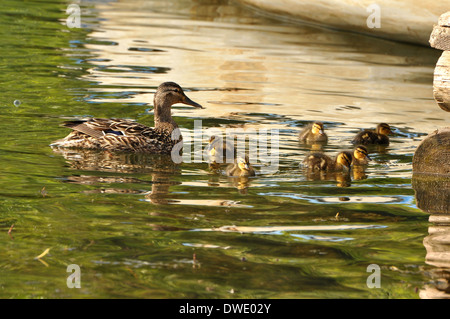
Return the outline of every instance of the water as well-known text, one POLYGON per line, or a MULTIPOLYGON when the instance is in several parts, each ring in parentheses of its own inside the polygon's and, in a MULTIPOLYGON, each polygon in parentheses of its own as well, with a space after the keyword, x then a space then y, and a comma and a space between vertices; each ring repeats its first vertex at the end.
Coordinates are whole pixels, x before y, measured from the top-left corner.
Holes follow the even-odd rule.
POLYGON ((81 28, 70 28, 65 24, 67 1, 28 1, 26 7, 19 1, 7 1, 0 6, 1 79, 0 205, 0 296, 4 298, 407 298, 418 298, 439 288, 440 278, 433 275, 449 266, 428 261, 424 241, 430 240, 429 214, 417 207, 412 182, 412 157, 423 136, 448 124, 448 115, 440 110, 432 98, 432 73, 440 51, 309 26, 297 26, 263 17, 232 1, 90 1, 81 3, 81 28), (177 166, 165 157, 91 152, 54 152, 48 144, 66 135, 68 130, 59 126, 63 120, 90 116, 128 118, 153 125, 152 102, 156 86, 165 81, 175 81, 185 89, 189 97, 205 106, 204 111, 178 105, 172 108, 175 120, 187 132, 193 132, 195 120, 201 120, 204 128, 278 129, 280 133, 279 168, 275 173, 261 174, 247 182, 211 174, 206 163, 184 163, 177 166), (356 172, 351 180, 310 180, 298 165, 311 148, 297 142, 297 134, 304 125, 315 120, 323 121, 330 139, 324 150, 332 155, 351 146, 348 142, 359 129, 375 127, 378 122, 388 122, 395 130, 388 148, 371 148, 372 161, 364 172, 356 172), (78 264, 81 270, 81 289, 67 289, 67 265, 78 264), (382 275, 381 288, 367 288, 367 266, 378 264, 382 275), (51 248, 41 259, 34 258, 51 248))

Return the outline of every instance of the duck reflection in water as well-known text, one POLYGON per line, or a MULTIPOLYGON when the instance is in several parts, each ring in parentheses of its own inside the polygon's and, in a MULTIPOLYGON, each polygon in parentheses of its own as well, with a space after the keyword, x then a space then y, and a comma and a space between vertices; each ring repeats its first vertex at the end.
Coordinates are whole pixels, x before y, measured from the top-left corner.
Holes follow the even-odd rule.
POLYGON ((337 182, 336 186, 341 187, 347 187, 351 186, 351 178, 350 171, 336 171, 332 172, 320 171, 316 171, 306 170, 306 177, 308 181, 335 181, 337 182))
POLYGON ((427 235, 423 240, 423 244, 426 250, 425 263, 433 267, 426 273, 430 279, 427 284, 423 286, 418 295, 423 299, 450 299, 450 251, 449 247, 450 241, 450 176, 441 174, 434 174, 414 172, 412 178, 412 187, 415 192, 415 199, 417 207, 429 215, 428 219, 430 223, 427 235))
POLYGON ((165 204, 171 202, 168 198, 169 190, 170 186, 179 184, 181 183, 173 181, 173 176, 180 174, 180 169, 178 164, 174 163, 169 155, 150 154, 142 153, 126 153, 105 151, 84 149, 74 149, 52 148, 55 153, 61 155, 65 158, 71 169, 79 171, 84 171, 83 174, 76 174, 66 177, 66 181, 70 183, 85 184, 91 184, 118 183, 116 184, 131 183, 134 185, 151 184, 151 191, 144 191, 140 189, 131 189, 115 187, 92 190, 86 191, 90 193, 122 193, 145 194, 146 199, 155 204, 165 204), (149 174, 152 178, 151 182, 139 178, 119 175, 117 173, 134 174, 149 174), (93 172, 103 172, 101 174, 93 172))

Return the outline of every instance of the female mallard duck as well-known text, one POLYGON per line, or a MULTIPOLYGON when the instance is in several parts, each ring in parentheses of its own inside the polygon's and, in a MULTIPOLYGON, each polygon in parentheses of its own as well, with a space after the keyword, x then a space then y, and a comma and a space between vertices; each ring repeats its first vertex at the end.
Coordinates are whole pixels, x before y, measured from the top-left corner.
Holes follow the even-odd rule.
POLYGON ((243 156, 245 157, 239 157, 236 159, 234 164, 230 164, 226 170, 226 174, 229 176, 239 177, 244 176, 255 176, 256 174, 254 168, 250 165, 248 156, 243 156))
POLYGON ((360 165, 366 165, 371 159, 368 154, 368 151, 366 147, 362 145, 360 145, 356 147, 353 152, 353 164, 360 165))
POLYGON ((360 144, 364 145, 373 144, 380 144, 389 145, 389 139, 388 135, 391 133, 391 129, 389 125, 385 123, 381 123, 377 125, 376 130, 364 130, 360 132, 356 135, 352 141, 353 144, 360 144))
POLYGON ((51 146, 69 148, 102 149, 105 150, 170 154, 174 146, 183 139, 181 134, 175 134, 172 138, 172 134, 178 126, 171 116, 171 106, 177 103, 181 103, 199 108, 203 108, 201 105, 193 101, 186 96, 180 86, 173 82, 164 82, 158 88, 154 96, 154 117, 155 127, 149 127, 130 120, 114 119, 105 119, 95 118, 87 120, 71 121, 67 121, 62 125, 73 130, 68 136, 62 139, 55 141, 51 146))
POLYGON ((322 153, 313 153, 307 156, 303 162, 306 167, 310 170, 327 171, 340 171, 345 169, 349 169, 352 163, 352 153, 348 151, 344 151, 339 153, 334 159, 322 153))
POLYGON ((300 132, 299 137, 300 141, 304 143, 314 143, 318 142, 323 143, 327 142, 328 138, 326 133, 324 132, 324 128, 323 123, 319 122, 315 122, 310 124, 306 127, 300 132))

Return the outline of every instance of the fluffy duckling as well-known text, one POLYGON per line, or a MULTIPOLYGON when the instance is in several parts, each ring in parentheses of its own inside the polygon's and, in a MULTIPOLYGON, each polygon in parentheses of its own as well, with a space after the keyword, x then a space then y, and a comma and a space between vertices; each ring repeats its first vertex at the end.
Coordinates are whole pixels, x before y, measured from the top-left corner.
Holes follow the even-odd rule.
POLYGON ((250 164, 248 156, 247 155, 243 157, 241 156, 237 158, 236 159, 234 164, 230 164, 226 170, 226 174, 229 176, 239 177, 244 176, 255 176, 256 174, 254 169, 250 164))
POLYGON ((340 171, 345 169, 349 169, 352 163, 353 157, 351 152, 347 151, 343 151, 338 154, 334 160, 332 158, 322 153, 313 153, 307 156, 303 162, 306 167, 310 170, 329 171, 340 171))
POLYGON ((214 135, 210 137, 209 143, 206 149, 207 153, 210 163, 225 163, 228 161, 232 161, 236 158, 234 145, 230 141, 226 141, 221 138, 214 135))
POLYGON ((388 135, 392 132, 390 126, 385 123, 381 123, 377 125, 376 130, 364 130, 360 132, 356 135, 352 141, 353 144, 361 144, 363 145, 374 144, 389 145, 389 139, 388 135))
POLYGON ((316 143, 318 142, 323 143, 327 142, 328 138, 326 133, 324 132, 324 128, 323 123, 319 122, 315 122, 310 124, 301 131, 299 135, 299 140, 304 143, 316 143))
POLYGON ((353 152, 353 164, 360 165, 366 165, 371 159, 368 154, 368 151, 366 147, 362 145, 360 145, 356 147, 353 152))

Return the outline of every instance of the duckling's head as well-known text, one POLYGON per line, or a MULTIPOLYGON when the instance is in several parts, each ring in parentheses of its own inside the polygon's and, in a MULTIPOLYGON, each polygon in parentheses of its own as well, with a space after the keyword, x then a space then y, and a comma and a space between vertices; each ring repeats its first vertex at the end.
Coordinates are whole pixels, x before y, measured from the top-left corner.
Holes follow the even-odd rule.
POLYGON ((311 132, 315 135, 322 135, 324 134, 324 130, 323 123, 319 122, 314 122, 311 128, 311 132))
POLYGON ((213 135, 212 135, 209 140, 208 150, 209 154, 209 156, 214 157, 216 154, 216 148, 215 144, 217 144, 213 141, 216 141, 216 143, 218 139, 217 136, 213 135))
POLYGON ((347 151, 345 151, 339 153, 336 158, 336 163, 345 167, 350 168, 350 167, 352 163, 352 153, 347 151))
POLYGON ((376 133, 383 135, 388 135, 392 132, 390 126, 386 123, 381 123, 377 125, 376 133))
POLYGON ((239 156, 236 160, 238 166, 241 171, 248 171, 251 169, 250 165, 249 158, 246 154, 245 156, 239 156))
POLYGON ((358 145, 354 150, 353 154, 354 158, 360 161, 364 160, 371 161, 371 159, 368 154, 368 151, 366 147, 362 145, 358 145))
POLYGON ((169 107, 174 104, 181 103, 199 108, 204 108, 200 104, 196 103, 186 96, 183 90, 177 83, 171 82, 165 82, 160 84, 154 96, 154 104, 156 109, 159 107, 169 107))

